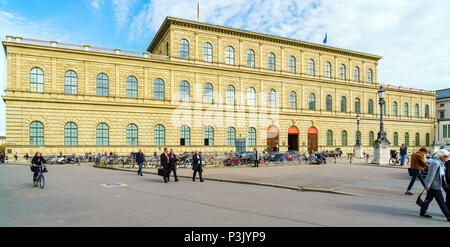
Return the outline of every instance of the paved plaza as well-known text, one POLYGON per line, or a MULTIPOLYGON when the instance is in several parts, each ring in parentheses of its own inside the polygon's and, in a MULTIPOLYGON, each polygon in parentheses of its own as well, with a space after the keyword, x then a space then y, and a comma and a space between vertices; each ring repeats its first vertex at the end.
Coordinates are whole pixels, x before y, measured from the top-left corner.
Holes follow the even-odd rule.
MULTIPOLYGON (((245 168, 206 168, 204 173, 207 180, 203 183, 195 182, 188 178, 181 178, 179 182, 163 183, 161 177, 146 173, 141 177, 134 172, 95 168, 90 165, 49 166, 49 171, 46 175, 47 184, 44 189, 31 187, 32 174, 26 165, 0 165, 0 226, 196 226, 399 226, 450 226, 440 211, 436 203, 431 204, 429 211, 434 219, 424 219, 418 216, 419 209, 415 203, 415 197, 401 195, 409 181, 406 169, 374 167, 360 165, 330 164, 323 166, 304 165, 300 166, 245 168), (264 183, 276 183, 289 185, 310 187, 324 183, 322 187, 355 194, 351 195, 317 192, 311 192, 239 183, 212 181, 207 178, 241 179, 264 183), (105 184, 122 184, 108 188, 105 184)), ((178 169, 178 174, 189 176, 191 169, 178 169)), ((420 191, 420 184, 416 183, 415 192, 420 191)), ((154 168, 146 170, 154 173, 154 168)))

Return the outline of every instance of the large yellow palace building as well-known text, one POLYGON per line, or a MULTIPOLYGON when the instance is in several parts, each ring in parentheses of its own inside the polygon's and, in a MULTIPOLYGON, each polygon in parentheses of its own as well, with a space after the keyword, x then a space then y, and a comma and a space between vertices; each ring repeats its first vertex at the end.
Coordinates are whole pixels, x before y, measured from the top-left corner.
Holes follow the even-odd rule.
MULTIPOLYGON (((380 110, 377 93, 380 87, 377 74, 378 56, 279 37, 167 17, 148 48, 149 54, 27 39, 8 36, 3 43, 7 58, 7 90, 3 99, 6 104, 6 120, 7 152, 23 154, 41 151, 45 154, 99 152, 127 154, 142 147, 145 153, 159 152, 166 146, 180 152, 199 149, 203 152, 222 152, 232 150, 237 138, 245 138, 249 150, 258 145, 259 150, 298 150, 303 153, 309 150, 333 150, 338 147, 348 152, 352 150, 356 136, 356 114, 360 112, 360 130, 365 152, 373 152, 372 145, 379 129, 380 110)), ((392 146, 396 148, 404 142, 410 147, 410 151, 429 144, 434 137, 433 125, 435 116, 435 92, 385 85, 386 95, 385 129, 392 146)))

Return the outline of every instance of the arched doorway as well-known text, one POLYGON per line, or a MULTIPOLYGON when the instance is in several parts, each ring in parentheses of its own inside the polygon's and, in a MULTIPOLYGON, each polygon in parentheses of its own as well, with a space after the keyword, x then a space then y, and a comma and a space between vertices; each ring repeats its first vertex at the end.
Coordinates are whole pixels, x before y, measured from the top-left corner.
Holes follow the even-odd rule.
POLYGON ((308 152, 317 151, 318 151, 318 130, 314 126, 310 128, 309 127, 308 134, 308 152))
POLYGON ((298 151, 298 143, 299 129, 294 126, 293 126, 288 129, 288 150, 293 150, 298 151))
POLYGON ((277 152, 279 149, 278 143, 279 131, 277 127, 273 125, 272 125, 268 127, 267 132, 267 151, 270 152, 277 152))

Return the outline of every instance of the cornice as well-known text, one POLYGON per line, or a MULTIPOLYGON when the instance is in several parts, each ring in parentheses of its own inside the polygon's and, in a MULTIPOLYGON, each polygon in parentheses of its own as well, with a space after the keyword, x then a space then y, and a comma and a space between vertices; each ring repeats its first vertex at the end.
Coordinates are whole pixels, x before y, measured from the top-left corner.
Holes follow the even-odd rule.
POLYGON ((264 41, 277 43, 285 45, 295 46, 300 48, 314 50, 321 52, 325 52, 349 56, 378 62, 382 57, 380 56, 369 54, 333 47, 322 45, 301 41, 270 35, 236 29, 204 23, 169 17, 166 18, 146 51, 152 52, 155 48, 170 26, 172 25, 188 27, 196 29, 221 33, 232 35, 240 37, 245 37, 264 41))

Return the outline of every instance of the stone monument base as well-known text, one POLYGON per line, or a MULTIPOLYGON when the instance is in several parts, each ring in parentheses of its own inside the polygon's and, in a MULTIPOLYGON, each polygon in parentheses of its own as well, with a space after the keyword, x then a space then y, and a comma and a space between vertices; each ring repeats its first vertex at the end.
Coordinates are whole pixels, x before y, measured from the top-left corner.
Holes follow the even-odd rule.
POLYGON ((374 157, 372 163, 375 164, 383 165, 387 165, 389 164, 390 154, 390 143, 387 141, 382 141, 376 140, 374 143, 374 157))
POLYGON ((359 159, 364 158, 363 152, 362 145, 355 145, 354 148, 354 157, 359 159))

